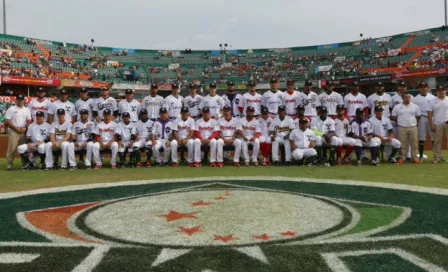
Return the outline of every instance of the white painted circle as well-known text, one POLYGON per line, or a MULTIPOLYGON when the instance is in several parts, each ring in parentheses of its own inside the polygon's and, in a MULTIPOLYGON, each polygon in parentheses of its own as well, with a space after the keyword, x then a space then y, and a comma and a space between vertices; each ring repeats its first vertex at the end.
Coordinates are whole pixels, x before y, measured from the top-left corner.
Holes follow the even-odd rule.
POLYGON ((239 190, 226 191, 222 190, 213 190, 209 191, 194 191, 163 194, 125 200, 109 204, 90 212, 85 219, 85 224, 90 230, 113 238, 132 242, 149 244, 183 246, 236 245, 277 241, 323 232, 341 223, 343 219, 343 212, 337 207, 319 199, 293 194, 263 191, 239 190), (166 216, 171 212, 184 214, 195 213, 190 215, 198 218, 185 218, 169 221, 166 216), (226 241, 216 240, 217 236, 225 237, 232 234, 232 239, 226 241), (200 201, 212 203, 206 206, 193 206, 192 204, 200 201), (195 228, 201 231, 188 235, 184 230, 195 228), (219 197, 225 198, 219 201, 219 197))

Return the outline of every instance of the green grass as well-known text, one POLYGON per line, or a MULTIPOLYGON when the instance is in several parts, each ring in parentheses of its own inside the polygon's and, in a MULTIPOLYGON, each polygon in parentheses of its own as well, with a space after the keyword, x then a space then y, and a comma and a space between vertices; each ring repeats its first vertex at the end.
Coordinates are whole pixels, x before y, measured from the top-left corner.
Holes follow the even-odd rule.
POLYGON ((115 169, 105 168, 95 171, 89 171, 82 169, 75 171, 54 171, 48 172, 35 170, 21 171, 19 167, 20 159, 15 159, 15 167, 13 171, 3 171, 5 164, 5 159, 0 159, 0 192, 7 192, 72 185, 122 181, 176 178, 188 178, 214 176, 275 176, 331 179, 358 180, 372 182, 384 182, 443 188, 448 188, 448 169, 447 164, 434 165, 428 160, 420 165, 409 164, 395 165, 385 163, 376 168, 366 165, 362 167, 344 166, 328 168, 324 167, 301 167, 297 166, 287 167, 262 166, 256 167, 252 166, 248 167, 243 166, 238 168, 228 165, 223 168, 211 168, 207 166, 196 168, 181 166, 177 168, 167 167, 158 167, 135 169, 115 169))

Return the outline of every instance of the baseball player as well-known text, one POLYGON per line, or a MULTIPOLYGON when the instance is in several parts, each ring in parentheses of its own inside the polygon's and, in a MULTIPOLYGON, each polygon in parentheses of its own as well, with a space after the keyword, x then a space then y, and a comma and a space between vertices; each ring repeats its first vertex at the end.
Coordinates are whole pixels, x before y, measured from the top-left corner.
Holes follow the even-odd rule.
POLYGON ((173 130, 173 139, 171 142, 171 156, 173 164, 173 168, 178 166, 178 153, 177 151, 179 146, 186 146, 188 151, 188 155, 187 160, 189 166, 194 166, 194 142, 193 137, 195 129, 195 122, 193 118, 189 117, 189 107, 181 107, 181 117, 174 121, 173 130))
POLYGON ((309 129, 309 121, 305 118, 301 118, 298 123, 299 123, 299 127, 292 130, 291 134, 289 135, 289 139, 292 150, 292 154, 293 158, 299 162, 299 165, 303 165, 304 159, 309 159, 307 160, 311 163, 308 165, 312 166, 314 161, 317 154, 316 150, 314 149, 315 143, 315 133, 309 129))
POLYGON ((115 135, 118 143, 118 155, 120 159, 120 163, 118 165, 119 168, 125 168, 126 152, 130 152, 129 166, 134 168, 134 165, 139 168, 141 167, 140 148, 140 142, 138 138, 137 131, 135 124, 131 122, 131 114, 128 112, 123 112, 121 116, 121 122, 117 124, 115 135))
POLYGON ((267 107, 269 111, 270 117, 274 119, 276 118, 278 114, 278 110, 279 106, 284 105, 283 96, 283 92, 277 89, 278 83, 277 79, 273 76, 270 80, 270 90, 265 92, 262 96, 262 103, 261 101, 262 106, 267 107))
POLYGON ((273 120, 269 115, 269 109, 263 106, 261 110, 261 118, 258 119, 260 123, 260 131, 261 133, 259 138, 260 144, 260 150, 263 156, 263 158, 261 164, 264 165, 270 165, 271 163, 269 157, 272 151, 272 145, 269 130, 270 125, 273 120))
POLYGON ((299 128, 299 123, 300 119, 304 118, 308 120, 308 127, 313 119, 304 115, 305 113, 305 107, 302 105, 298 105, 296 109, 296 116, 292 119, 294 127, 295 128, 299 128))
POLYGON ((239 134, 237 129, 238 125, 239 118, 232 117, 231 112, 231 107, 227 104, 223 109, 224 116, 219 120, 218 120, 220 128, 217 143, 217 158, 218 166, 222 165, 223 161, 223 146, 232 146, 235 148, 234 157, 234 166, 238 167, 240 166, 239 162, 241 150, 241 144, 242 146, 241 140, 237 138, 239 134))
POLYGON ((156 83, 152 83, 151 86, 151 94, 145 97, 142 102, 142 108, 146 108, 148 112, 148 116, 152 121, 156 121, 158 119, 160 110, 161 108, 165 108, 166 110, 166 104, 165 100, 162 96, 158 95, 158 84, 156 83))
POLYGON ((210 110, 207 106, 202 109, 202 118, 196 121, 195 126, 195 134, 196 138, 194 141, 194 167, 199 167, 201 164, 201 145, 208 145, 210 148, 210 167, 217 167, 216 163, 217 157, 216 147, 217 143, 216 138, 219 134, 219 123, 214 119, 210 118, 210 110))
POLYGON ((31 113, 31 115, 34 121, 36 119, 35 116, 38 111, 40 111, 44 113, 44 121, 47 122, 48 118, 48 113, 51 107, 52 107, 52 103, 51 101, 46 99, 45 97, 46 93, 44 89, 40 87, 37 92, 37 98, 32 99, 28 105, 28 107, 31 113))
POLYGON ((184 98, 180 95, 179 94, 179 85, 177 82, 173 82, 171 87, 172 89, 172 93, 168 96, 165 99, 166 106, 168 110, 168 113, 170 120, 174 122, 176 119, 181 117, 181 109, 183 105, 182 102, 184 98))
POLYGON ((355 139, 347 136, 350 121, 348 117, 345 116, 345 108, 343 104, 337 106, 336 110, 337 112, 337 116, 334 120, 335 124, 335 133, 338 138, 339 142, 336 150, 337 156, 338 165, 341 165, 343 161, 346 164, 351 164, 349 157, 351 153, 354 149, 355 143, 355 139), (342 157, 342 147, 346 146, 346 151, 343 159, 342 157))
POLYGON ((230 105, 231 109, 232 116, 235 117, 239 117, 242 115, 243 111, 243 104, 242 106, 243 99, 241 94, 236 93, 235 88, 235 83, 231 81, 227 83, 227 92, 222 96, 226 105, 230 105))
POLYGON ((140 112, 140 120, 136 123, 136 127, 139 140, 141 148, 142 147, 144 147, 146 154, 146 160, 145 165, 148 169, 149 168, 151 167, 152 145, 151 135, 152 133, 154 122, 148 118, 148 114, 146 109, 142 109, 140 112))
POLYGON ((400 141, 394 138, 393 126, 389 118, 385 118, 383 115, 383 110, 384 110, 382 106, 376 106, 374 109, 375 115, 369 119, 373 126, 373 136, 377 138, 381 141, 380 146, 383 145, 387 148, 386 153, 389 157, 389 163, 396 164, 395 156, 400 148, 401 146, 400 141))
POLYGON ((189 109, 190 116, 196 121, 200 119, 201 117, 201 112, 199 107, 202 103, 203 97, 197 94, 196 86, 193 82, 189 84, 189 88, 190 94, 184 98, 183 103, 183 105, 188 107, 189 109))
POLYGON ((210 110, 211 118, 218 120, 220 119, 222 110, 224 106, 224 99, 216 94, 216 83, 210 83, 209 86, 210 94, 204 97, 199 107, 201 109, 204 107, 208 107, 210 110))
MULTIPOLYGON (((53 155, 53 151, 61 150, 62 156, 62 161, 61 165, 60 170, 66 170, 67 168, 69 139, 70 141, 72 125, 70 121, 65 121, 66 113, 63 108, 59 108, 56 113, 58 120, 53 123, 50 128, 49 135, 49 141, 46 145, 45 149, 46 153, 45 162, 46 166, 45 170, 51 170, 54 165, 53 155)), ((74 164, 70 164, 70 170, 76 170, 76 163, 74 164)))
POLYGON ((328 112, 327 107, 321 106, 320 110, 319 117, 313 118, 311 125, 311 130, 316 134, 315 139, 315 144, 317 153, 317 157, 318 161, 323 163, 324 166, 335 166, 336 162, 335 157, 336 149, 340 142, 335 132, 335 123, 333 119, 326 116, 328 112), (323 145, 330 145, 330 156, 329 163, 326 159, 326 152, 327 151, 323 152, 323 145))
POLYGON ((304 106, 305 108, 305 116, 312 118, 317 116, 317 107, 321 107, 320 101, 318 95, 314 92, 312 90, 312 81, 310 80, 306 80, 305 83, 304 90, 301 94, 300 92, 299 100, 299 104, 304 106))
POLYGON ((86 157, 84 161, 85 166, 87 170, 91 170, 92 149, 94 137, 95 127, 95 123, 89 119, 89 111, 86 109, 81 109, 79 113, 80 120, 75 123, 72 128, 72 142, 69 143, 68 150, 68 158, 70 165, 76 165, 75 156, 75 152, 83 150, 86 150, 86 157))
POLYGON ((109 116, 110 120, 115 120, 115 118, 119 116, 118 106, 116 101, 115 98, 109 96, 109 91, 108 87, 104 86, 101 89, 101 97, 97 98, 94 105, 93 112, 93 116, 97 123, 98 123, 104 120, 103 113, 105 109, 107 109, 111 112, 112 116, 109 116))
POLYGON ((363 94, 359 93, 359 84, 356 80, 353 85, 353 89, 351 93, 347 94, 344 98, 344 105, 346 109, 346 111, 345 115, 349 117, 351 121, 355 118, 357 109, 361 108, 364 110, 366 117, 368 113, 367 97, 363 94))
POLYGON ((168 162, 170 157, 171 149, 172 133, 174 124, 168 117, 168 110, 165 108, 160 108, 159 113, 160 117, 154 124, 151 137, 152 141, 153 152, 156 159, 156 164, 159 166, 168 166, 168 162), (161 157, 160 150, 163 146, 164 151, 163 162, 161 157))
POLYGON ((249 91, 243 95, 241 106, 243 107, 243 113, 246 112, 247 107, 250 106, 254 107, 255 111, 254 113, 254 117, 257 118, 259 117, 261 113, 261 109, 262 95, 256 92, 256 84, 254 81, 250 81, 248 85, 249 87, 249 91))
POLYGON ((384 84, 380 81, 378 82, 377 82, 375 87, 376 93, 373 94, 368 97, 367 102, 369 108, 371 112, 371 117, 375 116, 375 110, 374 112, 375 107, 380 106, 383 108, 383 117, 388 118, 390 118, 391 109, 393 105, 392 98, 389 94, 385 93, 384 92, 384 84))
POLYGON ((291 118, 286 115, 286 110, 285 106, 278 106, 278 115, 271 123, 269 128, 270 136, 272 144, 272 158, 274 161, 274 165, 277 166, 279 165, 279 159, 278 155, 279 149, 279 145, 284 145, 285 153, 285 160, 286 166, 291 166, 291 149, 290 142, 288 137, 290 133, 291 129, 293 129, 294 125, 291 118))
POLYGON ((68 100, 68 91, 64 90, 60 90, 60 99, 52 103, 52 105, 49 109, 48 116, 48 123, 51 124, 55 121, 54 117, 56 113, 59 109, 63 109, 65 113, 65 120, 66 120, 73 123, 76 122, 76 116, 77 114, 75 109, 75 105, 69 101, 68 100))
POLYGON ((118 105, 118 110, 121 117, 123 113, 127 112, 130 116, 130 120, 132 123, 136 123, 138 121, 139 113, 141 110, 141 104, 138 100, 134 99, 134 90, 130 89, 126 89, 125 92, 125 99, 120 101, 118 105))
POLYGON ((373 126, 368 120, 364 120, 363 116, 365 112, 363 108, 358 108, 355 112, 355 119, 352 120, 349 125, 349 136, 355 139, 355 150, 357 158, 357 167, 362 166, 361 155, 363 147, 369 147, 371 154, 371 165, 376 166, 378 165, 377 158, 377 149, 381 142, 377 137, 373 138, 373 126))
POLYGON ((94 168, 96 170, 100 169, 103 165, 100 155, 100 150, 111 150, 111 156, 110 163, 112 169, 117 169, 116 160, 119 147, 115 137, 116 129, 118 124, 112 120, 112 113, 110 109, 104 108, 101 114, 103 121, 97 124, 95 131, 95 142, 92 147, 92 153, 96 164, 94 168))
POLYGON ((18 146, 17 151, 25 163, 25 165, 21 168, 27 170, 32 169, 33 165, 27 155, 29 153, 37 151, 40 155, 41 163, 39 168, 42 169, 46 166, 44 165, 45 159, 45 154, 46 142, 48 142, 48 138, 50 130, 50 126, 45 120, 45 113, 42 111, 37 111, 35 115, 35 120, 28 128, 26 133, 26 137, 25 144, 18 146))
POLYGON ((80 111, 83 110, 87 110, 88 114, 88 120, 93 121, 93 110, 95 103, 95 99, 91 98, 88 96, 88 92, 86 88, 82 88, 80 91, 80 99, 78 99, 75 103, 75 109, 77 116, 76 120, 79 121, 81 120, 80 111))
POLYGON ((429 103, 428 108, 427 106, 429 124, 431 129, 435 134, 434 152, 434 156, 433 163, 438 164, 441 158, 443 135, 445 132, 445 137, 448 137, 448 99, 446 96, 446 87, 440 84, 437 88, 437 97, 429 103))
POLYGON ((332 81, 328 81, 326 87, 326 91, 319 95, 319 97, 320 105, 326 107, 328 111, 328 115, 330 118, 334 118, 337 116, 336 109, 337 105, 345 104, 342 95, 338 93, 333 91, 334 89, 334 82, 332 81))
POLYGON ((435 99, 435 96, 430 93, 427 83, 423 81, 419 85, 419 89, 420 93, 412 99, 412 103, 416 104, 420 108, 421 116, 418 122, 418 127, 419 149, 419 161, 422 162, 423 160, 424 145, 427 138, 428 132, 431 140, 434 146, 434 135, 433 131, 431 131, 427 114, 428 109, 428 105, 430 101, 435 99))
POLYGON ((295 90, 294 89, 295 80, 287 80, 287 88, 286 92, 283 92, 283 98, 284 104, 286 108, 286 112, 289 117, 294 118, 296 115, 296 109, 299 104, 300 94, 300 93, 295 90))
POLYGON ((242 118, 238 122, 237 129, 241 139, 242 139, 242 149, 245 162, 245 165, 248 166, 250 165, 250 160, 248 146, 252 145, 253 148, 252 153, 252 162, 254 166, 258 166, 258 156, 260 147, 260 143, 259 138, 261 134, 261 128, 260 123, 257 119, 253 117, 255 110, 252 106, 248 106, 246 110, 246 116, 242 118))

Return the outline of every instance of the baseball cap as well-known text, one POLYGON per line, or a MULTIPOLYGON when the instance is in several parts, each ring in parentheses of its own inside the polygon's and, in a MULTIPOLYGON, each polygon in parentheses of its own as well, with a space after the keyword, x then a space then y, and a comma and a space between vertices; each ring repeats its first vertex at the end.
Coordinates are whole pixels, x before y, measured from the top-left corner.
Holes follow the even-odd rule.
POLYGON ((339 105, 337 105, 336 108, 338 110, 344 110, 345 108, 345 106, 341 104, 339 105))
POLYGON ((192 82, 190 83, 189 84, 189 88, 192 89, 196 89, 196 85, 192 82))
POLYGON ((228 105, 225 105, 223 108, 224 111, 230 111, 231 109, 232 108, 228 105))
POLYGON ((182 107, 181 110, 181 112, 185 113, 189 112, 189 108, 187 107, 182 107))
POLYGON ((248 106, 246 109, 247 112, 254 112, 255 110, 253 106, 248 106))
POLYGON ((16 94, 16 99, 19 100, 24 100, 24 95, 22 94, 18 94, 17 96, 16 94))
POLYGON ((83 88, 79 91, 82 92, 87 92, 89 91, 85 88, 83 88))
POLYGON ((437 90, 444 90, 447 88, 443 85, 437 85, 437 90))
POLYGON ((313 84, 311 80, 306 80, 305 82, 305 86, 312 86, 312 84, 313 84))
POLYGON ((359 86, 360 85, 358 80, 356 80, 353 82, 353 86, 359 86))
POLYGON ((103 115, 107 114, 108 115, 112 114, 111 113, 111 110, 109 109, 104 109, 103 111, 103 115))
POLYGON ((427 83, 423 81, 419 83, 419 87, 427 87, 427 83))
POLYGON ((64 89, 63 88, 60 92, 60 94, 68 94, 68 91, 64 89))
POLYGON ((44 117, 45 115, 43 111, 37 111, 36 114, 37 117, 44 117))
POLYGON ((129 112, 123 112, 122 115, 122 117, 130 117, 130 116, 129 112))
POLYGON ((179 88, 179 84, 177 82, 173 82, 171 86, 172 89, 178 89, 179 88))
POLYGON ((262 107, 261 109, 261 113, 269 113, 269 109, 266 107, 262 107))
POLYGON ((296 82, 294 80, 290 79, 288 80, 287 81, 288 86, 289 85, 292 85, 296 82))
POLYGON ((304 118, 300 118, 299 123, 304 124, 308 123, 309 122, 308 119, 304 118))
POLYGON ((159 113, 168 113, 168 110, 166 108, 162 107, 161 109, 160 107, 159 113))
POLYGON ((44 88, 40 87, 38 88, 38 92, 44 92, 45 91, 44 88))
POLYGON ((323 106, 321 106, 320 109, 321 112, 327 112, 328 111, 327 107, 323 106))
POLYGON ((211 88, 216 88, 217 87, 216 83, 210 83, 209 86, 211 88))
POLYGON ((282 105, 278 107, 278 112, 285 111, 286 111, 286 107, 283 105, 282 105))
POLYGON ((278 82, 276 77, 271 77, 270 79, 270 83, 277 83, 278 82))
POLYGON ((156 83, 152 83, 151 86, 152 90, 154 88, 158 88, 158 84, 156 83))
POLYGON ((328 86, 334 86, 335 85, 333 81, 327 81, 326 84, 328 86))
POLYGON ((57 110, 57 115, 61 115, 65 114, 65 110, 61 108, 57 110))
POLYGON ((140 112, 140 114, 148 114, 148 113, 147 109, 142 109, 140 112))
POLYGON ((376 84, 377 87, 383 87, 384 85, 382 81, 378 81, 376 84))
POLYGON ((357 108, 356 111, 356 113, 363 113, 364 111, 364 109, 362 108, 357 108))
POLYGON ((229 86, 233 86, 236 84, 232 81, 230 81, 226 84, 229 86))
POLYGON ((89 113, 88 110, 84 109, 82 109, 82 111, 81 109, 79 113, 82 114, 88 114, 89 113))
POLYGON ((126 89, 125 92, 125 94, 132 94, 135 92, 131 89, 126 89))
POLYGON ((296 109, 299 110, 305 110, 305 107, 302 105, 298 105, 296 109))
POLYGON ((207 113, 211 112, 210 111, 209 107, 203 107, 202 110, 202 112, 207 113))
POLYGON ((381 106, 375 106, 374 110, 377 111, 383 111, 383 107, 381 106))
POLYGON ((107 86, 103 86, 102 85, 101 90, 108 90, 108 87, 107 86))
POLYGON ((256 86, 256 85, 255 81, 249 81, 248 85, 251 86, 256 86))
POLYGON ((405 81, 401 81, 397 84, 401 87, 407 87, 406 82, 405 81))

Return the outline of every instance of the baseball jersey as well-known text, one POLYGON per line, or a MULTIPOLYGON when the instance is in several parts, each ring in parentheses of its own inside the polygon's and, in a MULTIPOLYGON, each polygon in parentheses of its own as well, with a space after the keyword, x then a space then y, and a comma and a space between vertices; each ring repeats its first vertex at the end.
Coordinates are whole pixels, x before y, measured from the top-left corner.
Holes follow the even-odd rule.
POLYGON ((91 135, 95 130, 95 123, 89 120, 85 123, 81 122, 82 121, 75 122, 75 123, 72 128, 72 135, 75 135, 78 142, 84 142, 89 140, 91 135))
POLYGON ((337 105, 343 105, 344 101, 342 95, 338 93, 333 91, 330 95, 325 92, 319 95, 319 99, 321 106, 325 106, 327 108, 328 114, 329 115, 333 115, 335 116, 337 114, 336 109, 337 105))
POLYGON ((116 111, 118 111, 118 106, 116 101, 113 97, 109 97, 105 99, 102 97, 95 99, 95 101, 93 111, 96 111, 100 120, 103 120, 103 113, 104 109, 109 109, 112 113, 112 114, 116 111))
POLYGON ((311 142, 315 140, 315 134, 312 130, 308 129, 308 128, 303 131, 302 130, 297 128, 293 130, 289 136, 289 139, 293 141, 297 148, 303 149, 304 148, 309 148, 311 142))
POLYGON ((37 98, 33 98, 35 99, 32 99, 28 106, 29 111, 30 109, 31 115, 33 120, 36 120, 35 115, 37 111, 41 111, 44 112, 44 117, 45 123, 47 120, 49 111, 52 106, 52 102, 50 100, 44 99, 44 101, 43 102, 39 102, 37 98))
POLYGON ((425 96, 423 96, 419 94, 413 98, 412 103, 416 104, 420 109, 421 115, 423 116, 427 116, 427 111, 428 105, 431 100, 435 99, 435 96, 430 93, 429 93, 425 96))
POLYGON ((199 106, 202 103, 203 97, 199 95, 196 95, 193 97, 190 95, 183 99, 183 105, 188 107, 189 109, 190 116, 194 118, 201 114, 199 106))
POLYGON ((159 140, 166 140, 170 138, 171 136, 174 124, 171 120, 168 119, 167 121, 158 120, 154 122, 153 131, 152 129, 152 134, 155 135, 156 139, 159 140))
POLYGON ((78 99, 75 103, 75 108, 77 116, 77 121, 80 121, 80 111, 84 109, 88 111, 88 120, 93 120, 93 112, 95 101, 96 100, 92 98, 88 98, 87 100, 78 99))
POLYGON ((189 117, 184 121, 182 118, 177 118, 174 122, 173 130, 178 132, 178 139, 182 140, 186 138, 187 138, 190 133, 190 132, 195 130, 195 122, 193 118, 189 117))
POLYGON ((275 131, 277 137, 283 137, 289 134, 291 129, 294 129, 294 125, 291 118, 287 116, 282 120, 277 116, 271 123, 269 129, 269 131, 275 131))
POLYGON ((229 97, 228 93, 224 93, 222 97, 224 100, 225 105, 229 105, 231 108, 231 110, 232 116, 237 117, 241 116, 243 114, 240 111, 239 107, 242 107, 243 99, 242 95, 237 93, 235 93, 235 96, 233 100, 231 101, 229 97))
POLYGON ((311 91, 308 94, 304 93, 300 93, 299 98, 299 104, 304 106, 305 107, 305 111, 304 115, 307 116, 313 116, 311 117, 317 116, 317 114, 316 107, 321 106, 319 98, 317 94, 311 91))
POLYGON ((434 124, 437 125, 443 124, 447 122, 448 122, 448 97, 446 97, 442 100, 437 97, 431 101, 428 105, 427 110, 432 112, 433 116, 434 124))
POLYGON ((77 114, 75 107, 75 105, 69 101, 63 102, 62 102, 59 100, 56 101, 52 103, 52 107, 50 107, 49 114, 52 114, 54 117, 54 122, 58 121, 57 120, 56 114, 58 109, 64 109, 65 111, 65 120, 71 122, 72 120, 72 116, 76 116, 77 114))
POLYGON ((367 99, 365 95, 360 93, 359 92, 356 96, 351 93, 348 93, 344 98, 344 105, 347 110, 347 116, 352 117, 356 115, 356 109, 359 108, 363 108, 363 109, 368 106, 367 103, 367 99))
POLYGON ((380 120, 375 117, 377 116, 372 116, 369 120, 373 127, 373 132, 375 135, 379 135, 383 137, 389 137, 389 131, 393 129, 392 123, 391 122, 389 118, 386 118, 383 116, 384 117, 380 120))
POLYGON ((31 124, 30 125, 27 130, 26 136, 31 138, 31 142, 34 144, 41 141, 45 141, 48 137, 50 132, 50 125, 46 122, 44 122, 40 125, 35 122, 31 124))
POLYGON ((156 119, 159 118, 159 112, 160 108, 165 107, 165 99, 161 96, 158 95, 154 97, 153 98, 150 94, 143 99, 142 104, 142 108, 143 108, 147 109, 148 113, 148 118, 152 119, 156 119))
POLYGON ((333 119, 328 117, 324 120, 323 121, 320 117, 316 117, 315 119, 314 117, 311 123, 311 129, 315 129, 321 133, 326 134, 330 132, 334 132, 335 130, 335 124, 333 119))
POLYGON ((336 136, 341 138, 343 137, 347 137, 350 120, 346 117, 344 117, 341 121, 338 117, 334 119, 335 131, 336 136))
POLYGON ((295 115, 297 111, 297 107, 299 104, 300 96, 300 92, 298 92, 294 90, 291 94, 288 92, 283 92, 283 98, 284 104, 286 108, 286 113, 289 115, 295 115))
MULTIPOLYGON (((292 118, 293 126, 294 130, 296 128, 299 128, 299 124, 300 118, 298 116, 294 116, 296 117, 292 118)), ((310 127, 311 121, 315 118, 306 117, 308 116, 304 116, 302 117, 308 120, 308 127, 310 127)))
POLYGON ((181 116, 180 112, 183 105, 182 106, 183 97, 179 95, 176 97, 172 95, 170 95, 165 98, 165 103, 167 107, 168 111, 168 116, 171 118, 180 118, 181 116))
POLYGON ((101 140, 103 143, 107 143, 113 139, 115 135, 117 125, 119 125, 117 123, 113 121, 109 121, 108 123, 102 122, 98 123, 96 128, 95 130, 95 134, 100 136, 101 140))
POLYGON ((373 127, 372 123, 367 120, 364 120, 360 123, 358 123, 354 118, 349 124, 349 133, 353 133, 358 136, 364 136, 373 133, 373 127))
POLYGON ((127 124, 123 123, 125 122, 121 122, 117 124, 115 133, 121 136, 121 140, 124 142, 127 142, 131 141, 131 136, 137 134, 137 131, 134 123, 130 122, 127 124))
POLYGON ((254 137, 256 133, 260 133, 261 135, 261 128, 260 123, 257 119, 253 118, 249 121, 246 117, 239 119, 237 126, 237 129, 242 131, 242 133, 245 137, 250 138, 254 137))
POLYGON ((136 124, 136 128, 139 139, 143 140, 147 140, 150 139, 152 132, 154 123, 155 122, 150 119, 147 119, 145 123, 143 120, 139 120, 136 124))
POLYGON ((141 104, 138 100, 134 99, 131 101, 130 102, 125 99, 121 101, 120 101, 118 105, 118 110, 120 115, 120 117, 123 112, 127 112, 130 114, 130 118, 131 122, 137 122, 139 118, 138 117, 139 113, 141 110, 141 104))
POLYGON ((273 118, 269 117, 266 119, 260 118, 258 119, 260 123, 261 133, 261 135, 265 137, 269 137, 269 127, 271 123, 273 120, 273 118))
POLYGON ((220 126, 220 131, 223 137, 227 139, 233 138, 234 135, 237 130, 238 123, 239 119, 235 117, 231 117, 231 119, 229 120, 225 120, 227 119, 223 117, 218 121, 220 126))
POLYGON ((254 115, 260 115, 261 113, 261 107, 262 95, 258 93, 251 94, 249 91, 242 96, 242 103, 239 105, 243 107, 243 114, 247 113, 246 112, 247 107, 250 106, 254 107, 254 115))
POLYGON ((272 92, 270 89, 269 91, 265 92, 262 97, 262 105, 268 108, 269 112, 273 114, 277 114, 278 112, 278 108, 280 105, 284 105, 283 96, 283 92, 282 92, 278 90, 276 92, 272 92))
POLYGON ((215 131, 219 131, 219 124, 215 119, 211 118, 207 121, 206 121, 202 118, 198 120, 197 120, 195 124, 195 131, 198 131, 202 139, 208 139, 215 131))
POLYGON ((203 98, 201 103, 199 106, 200 110, 201 109, 205 107, 209 107, 210 111, 210 113, 212 117, 219 116, 224 106, 224 99, 220 96, 217 95, 213 96, 208 95, 203 98))
POLYGON ((371 110, 371 116, 374 116, 375 114, 374 110, 375 106, 382 106, 383 108, 383 117, 389 118, 391 114, 390 108, 393 106, 392 98, 389 94, 385 93, 384 92, 381 96, 376 93, 374 93, 368 97, 367 102, 368 106, 371 110))
POLYGON ((50 130, 50 134, 54 134, 55 140, 57 142, 61 140, 65 137, 67 133, 71 134, 72 125, 70 121, 67 121, 62 124, 61 124, 57 121, 56 121, 51 125, 50 130))

